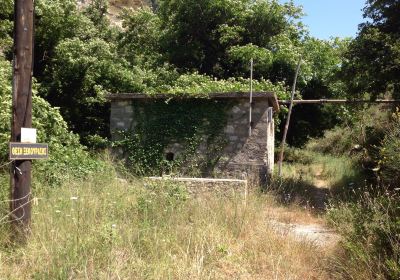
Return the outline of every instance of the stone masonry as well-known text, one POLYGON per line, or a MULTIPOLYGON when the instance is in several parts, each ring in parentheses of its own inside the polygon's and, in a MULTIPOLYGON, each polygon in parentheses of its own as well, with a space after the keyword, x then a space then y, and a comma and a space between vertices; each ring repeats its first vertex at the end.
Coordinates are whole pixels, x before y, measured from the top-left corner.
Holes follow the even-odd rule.
MULTIPOLYGON (((220 159, 213 173, 220 178, 247 179, 250 185, 253 183, 263 183, 272 174, 274 166, 274 124, 273 113, 278 109, 276 97, 271 94, 265 95, 259 94, 254 97, 252 105, 252 124, 251 135, 249 135, 249 113, 250 105, 248 97, 242 95, 238 96, 235 104, 228 113, 228 117, 226 125, 223 132, 227 142, 220 159)), ((133 130, 136 125, 132 107, 132 102, 142 102, 144 98, 138 98, 133 95, 114 95, 114 97, 110 97, 111 103, 111 112, 110 125, 113 138, 115 138, 115 131, 122 130, 133 130)), ((169 153, 178 154, 183 148, 180 143, 171 143, 166 149, 165 154, 169 153)), ((199 146, 199 153, 208 148, 204 145, 199 146)))
POLYGON ((218 194, 222 196, 233 196, 240 195, 246 198, 248 194, 248 185, 247 180, 229 179, 222 179, 200 178, 181 178, 159 177, 149 177, 144 179, 150 182, 154 181, 169 182, 177 183, 185 187, 189 194, 194 197, 199 196, 203 196, 209 194, 218 194))

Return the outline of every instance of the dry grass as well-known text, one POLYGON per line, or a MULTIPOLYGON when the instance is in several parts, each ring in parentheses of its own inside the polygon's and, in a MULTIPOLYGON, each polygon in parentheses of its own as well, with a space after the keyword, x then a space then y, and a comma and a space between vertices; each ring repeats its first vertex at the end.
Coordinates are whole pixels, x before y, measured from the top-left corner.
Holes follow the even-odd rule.
POLYGON ((325 269, 327 253, 310 243, 296 241, 289 236, 281 235, 273 231, 268 221, 278 213, 284 213, 284 209, 275 207, 272 198, 266 195, 251 194, 245 203, 242 197, 217 197, 205 199, 189 199, 184 190, 175 185, 146 185, 139 181, 124 182, 116 179, 114 172, 103 174, 97 174, 85 182, 68 181, 58 189, 47 190, 43 187, 35 193, 39 203, 33 207, 32 233, 28 245, 19 247, 12 244, 6 226, 2 226, 0 233, 2 249, 0 255, 0 279, 268 279, 329 279, 325 269))

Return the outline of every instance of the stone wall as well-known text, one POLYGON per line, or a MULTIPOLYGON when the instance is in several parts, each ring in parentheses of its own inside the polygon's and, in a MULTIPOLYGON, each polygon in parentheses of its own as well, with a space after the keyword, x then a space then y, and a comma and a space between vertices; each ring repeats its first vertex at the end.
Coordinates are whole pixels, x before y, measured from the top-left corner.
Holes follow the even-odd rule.
MULTIPOLYGON (((272 172, 274 164, 274 124, 272 108, 266 99, 259 99, 252 103, 252 123, 251 136, 249 136, 249 111, 250 105, 247 99, 238 99, 235 105, 229 111, 226 125, 223 132, 227 144, 222 152, 222 156, 219 161, 213 173, 217 177, 242 179, 246 178, 252 183, 263 183, 272 172)), ((118 130, 134 131, 136 124, 132 104, 131 102, 144 102, 141 100, 128 100, 124 101, 113 101, 111 105, 111 122, 110 127, 114 140, 117 136, 114 132, 118 130)), ((172 143, 165 149, 165 154, 171 153, 176 155, 180 153, 184 148, 181 143, 172 143)), ((207 149, 207 145, 203 144, 198 147, 200 153, 205 153, 207 149)))
POLYGON ((240 195, 246 198, 248 193, 248 185, 247 180, 227 179, 196 178, 181 178, 159 177, 149 177, 144 180, 155 181, 166 181, 177 182, 181 185, 185 187, 189 194, 193 196, 204 196, 208 194, 226 196, 233 196, 240 195))
POLYGON ((267 158, 273 151, 274 146, 267 146, 268 143, 274 142, 274 135, 269 128, 273 127, 273 119, 268 119, 268 111, 270 107, 267 100, 258 100, 253 103, 252 114, 252 125, 251 134, 249 137, 249 111, 250 105, 247 100, 241 100, 238 104, 232 108, 229 114, 227 125, 224 131, 228 142, 224 152, 225 156, 219 161, 218 168, 227 178, 240 178, 247 177, 250 181, 255 183, 260 180, 262 184, 267 180, 268 174, 273 172, 273 162, 268 166, 267 164, 272 162, 267 158))

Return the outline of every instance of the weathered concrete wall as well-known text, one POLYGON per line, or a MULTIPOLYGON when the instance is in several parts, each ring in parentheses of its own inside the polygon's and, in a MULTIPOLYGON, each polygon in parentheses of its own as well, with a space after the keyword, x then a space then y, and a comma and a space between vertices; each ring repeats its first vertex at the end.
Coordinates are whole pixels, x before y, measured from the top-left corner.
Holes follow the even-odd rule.
MULTIPOLYGON (((223 133, 226 139, 227 143, 222 152, 222 156, 219 161, 213 173, 218 177, 233 178, 241 179, 246 178, 253 184, 261 181, 263 183, 272 172, 274 164, 274 124, 272 108, 266 99, 261 99, 257 100, 253 103, 252 114, 252 133, 249 137, 249 102, 245 99, 238 99, 237 103, 228 113, 227 123, 224 129, 223 133)), ((114 132, 120 130, 130 130, 134 131, 136 124, 132 104, 131 102, 144 102, 142 101, 135 100, 131 101, 113 101, 111 105, 111 122, 110 127, 114 139, 118 138, 114 132)), ((183 151, 184 147, 179 143, 171 143, 166 149, 165 153, 172 153, 176 155, 183 151)), ((198 147, 199 152, 205 154, 207 150, 207 145, 203 144, 198 147)))

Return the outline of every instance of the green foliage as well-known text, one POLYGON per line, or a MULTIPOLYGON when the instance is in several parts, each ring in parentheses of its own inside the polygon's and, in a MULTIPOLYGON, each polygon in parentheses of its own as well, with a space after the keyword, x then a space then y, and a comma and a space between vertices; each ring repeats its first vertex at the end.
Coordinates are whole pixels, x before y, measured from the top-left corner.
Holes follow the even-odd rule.
POLYGON ((35 64, 34 74, 40 82, 45 77, 44 72, 53 55, 55 47, 63 40, 73 38, 88 39, 93 37, 96 33, 94 25, 89 18, 85 16, 79 11, 75 0, 54 0, 40 0, 35 2, 35 57, 34 66, 35 64))
MULTIPOLYGON (((342 54, 346 48, 348 40, 333 39, 328 41, 319 40, 314 38, 307 38, 304 42, 303 48, 304 58, 301 68, 302 76, 299 81, 300 93, 300 98, 305 99, 319 99, 340 98, 345 96, 344 85, 337 77, 341 66, 342 54)), ((291 127, 288 134, 288 142, 292 145, 300 147, 306 143, 310 138, 321 137, 326 129, 329 129, 348 120, 350 115, 355 108, 348 106, 313 104, 300 105, 295 106, 293 110, 293 117, 291 123, 291 127)))
MULTIPOLYGON (((162 47, 170 61, 179 68, 195 70, 207 74, 226 78, 233 75, 247 76, 248 70, 242 72, 240 68, 229 62, 229 52, 235 52, 231 49, 251 44, 271 51, 271 42, 274 37, 290 29, 294 24, 287 18, 298 18, 300 12, 291 4, 280 5, 277 1, 240 1, 224 0, 199 2, 191 0, 178 1, 172 0, 160 1, 158 13, 163 23, 162 47)), ((238 59, 237 54, 233 56, 234 61, 238 59)))
MULTIPOLYGON (((284 154, 284 161, 287 163, 296 163, 305 164, 303 165, 311 164, 314 160, 316 156, 316 155, 308 150, 291 147, 285 147, 284 154)), ((281 149, 280 148, 275 150, 276 159, 277 159, 281 149)))
POLYGON ((10 140, 10 136, 11 114, 10 115, 11 107, 11 64, 7 61, 5 61, 0 55, 0 159, 4 160, 7 154, 6 152, 8 148, 7 142, 10 140))
POLYGON ((108 119, 109 109, 104 99, 106 92, 132 92, 141 91, 142 87, 139 75, 134 75, 136 69, 130 69, 126 61, 122 59, 117 60, 115 46, 100 39, 96 39, 85 41, 76 38, 63 40, 55 49, 55 53, 50 66, 47 70, 48 75, 42 90, 52 105, 61 107, 61 111, 73 130, 79 133, 82 137, 86 137, 90 134, 97 134, 104 137, 108 135, 108 119))
MULTIPOLYGON (((211 92, 249 91, 249 59, 254 58, 254 85, 256 90, 275 92, 282 99, 288 97, 287 91, 292 82, 298 58, 303 55, 302 71, 299 80, 299 98, 329 98, 343 95, 343 85, 335 79, 335 74, 340 66, 342 52, 346 47, 346 40, 335 39, 324 41, 310 38, 299 20, 302 14, 301 9, 292 3, 281 4, 277 1, 223 0, 214 1, 172 0, 160 1, 158 9, 154 11, 147 9, 125 10, 121 15, 123 29, 111 25, 106 15, 108 4, 105 0, 92 1, 87 8, 79 8, 75 0, 60 1, 40 0, 36 2, 35 63, 34 75, 39 83, 39 93, 53 106, 60 107, 60 111, 69 126, 74 132, 79 133, 84 144, 105 143, 105 140, 93 141, 90 134, 105 138, 109 135, 108 122, 109 108, 104 98, 105 93, 138 92, 150 94, 159 93, 205 97, 211 92)), ((289 135, 289 143, 300 145, 310 137, 320 136, 324 129, 332 127, 342 120, 334 115, 345 110, 328 107, 307 109, 297 107, 294 113, 295 119, 293 134, 289 135)), ((7 8, 2 6, 0 12, 10 15, 9 0, 7 8)))
POLYGON ((122 132, 122 140, 113 144, 117 147, 122 147, 127 156, 129 165, 134 173, 140 175, 150 175, 168 173, 175 173, 179 170, 187 174, 198 176, 210 175, 219 159, 226 141, 221 133, 225 126, 227 117, 226 112, 233 104, 229 102, 199 99, 195 100, 172 100, 167 102, 159 101, 142 103, 133 105, 136 124, 132 131, 122 132), (165 153, 169 149, 176 153, 173 161, 167 161, 165 153), (199 151, 199 145, 205 146, 205 150, 199 151), (179 147, 170 147, 171 143, 176 143, 179 147))
POLYGON ((364 12, 364 17, 370 20, 360 25, 360 30, 358 36, 353 40, 345 57, 343 68, 343 74, 341 78, 345 81, 350 95, 353 96, 363 96, 367 94, 373 98, 390 94, 394 97, 398 97, 400 90, 400 62, 400 40, 399 31, 400 21, 398 15, 400 12, 400 6, 398 1, 386 0, 367 0, 364 12))
MULTIPOLYGON (((97 135, 103 138, 108 137, 109 109, 104 98, 105 93, 131 92, 154 93, 167 93, 172 95, 205 97, 211 92, 248 91, 249 59, 255 58, 255 90, 274 91, 281 98, 287 98, 287 88, 293 79, 295 67, 300 54, 306 53, 299 85, 305 86, 312 76, 322 80, 325 87, 330 81, 326 74, 338 58, 336 44, 308 40, 301 23, 297 23, 302 11, 291 3, 280 4, 276 1, 224 0, 213 1, 169 0, 161 1, 156 12, 147 9, 125 10, 121 16, 123 29, 111 26, 106 16, 108 4, 105 0, 92 1, 87 8, 79 8, 75 0, 61 1, 38 0, 36 4, 35 63, 34 74, 40 84, 39 93, 53 106, 60 107, 60 111, 73 131, 79 133, 83 142, 88 145, 103 142, 93 141, 90 135, 97 135)), ((329 119, 320 126, 324 128, 337 120, 329 119)))
POLYGON ((359 140, 358 142, 357 136, 354 132, 352 128, 346 127, 336 127, 332 129, 325 132, 323 137, 314 139, 310 139, 306 145, 307 148, 315 152, 319 152, 331 154, 337 156, 342 156, 348 154, 350 154, 351 150, 354 146, 359 145, 359 140))
MULTIPOLYGON (((171 97, 178 96, 186 96, 203 98, 207 98, 210 93, 219 93, 224 92, 228 93, 249 92, 250 84, 250 79, 238 78, 230 78, 226 80, 221 80, 196 73, 180 75, 171 86, 162 85, 155 89, 148 92, 153 93, 157 93, 162 92, 171 95, 171 97)), ((262 80, 253 80, 253 87, 254 91, 264 91, 276 93, 281 98, 286 98, 288 95, 284 86, 282 83, 273 84, 268 80, 261 79, 262 80)))
MULTIPOLYGON (((90 156, 84 149, 79 142, 79 137, 69 131, 66 123, 63 119, 58 109, 51 107, 49 103, 35 94, 33 96, 33 122, 32 126, 38 130, 38 142, 48 143, 50 152, 49 160, 34 162, 34 170, 41 181, 53 186, 58 185, 68 176, 72 175, 82 177, 93 171, 100 170, 104 165, 90 156)), ((5 163, 8 156, 8 142, 10 141, 11 123, 11 64, 0 57, 0 162, 5 163)))
POLYGON ((400 181, 400 115, 398 109, 393 116, 393 122, 389 126, 386 132, 383 140, 380 147, 379 152, 380 165, 382 169, 381 173, 383 181, 390 186, 395 187, 400 181))
POLYGON ((398 218, 400 215, 400 197, 396 194, 392 194, 384 191, 380 192, 375 191, 371 193, 367 191, 363 195, 357 202, 348 203, 342 202, 331 207, 328 212, 330 223, 336 227, 343 238, 342 245, 345 249, 344 254, 335 264, 336 268, 346 277, 377 279, 399 279, 400 275, 400 224, 398 218))
POLYGON ((140 9, 138 10, 126 10, 122 13, 121 17, 123 21, 123 26, 126 30, 126 32, 121 32, 118 39, 119 45, 119 52, 133 65, 141 64, 145 62, 149 62, 159 64, 164 60, 160 52, 160 39, 162 34, 161 27, 161 22, 158 16, 148 9, 140 9))
POLYGON ((0 54, 9 52, 11 48, 12 42, 11 35, 12 31, 12 27, 13 21, 12 23, 13 7, 13 1, 11 0, 3 0, 0 4, 0 54))
POLYGON ((96 28, 99 33, 100 36, 105 36, 109 30, 109 21, 107 17, 107 13, 109 8, 109 1, 107 0, 92 0, 84 11, 88 18, 92 21, 96 28))
POLYGON ((314 151, 320 151, 335 155, 352 155, 357 156, 358 154, 360 160, 377 160, 377 151, 381 145, 381 141, 384 137, 391 125, 390 115, 390 111, 383 106, 375 105, 370 106, 366 106, 356 114, 353 115, 352 122, 348 122, 346 125, 338 126, 331 130, 325 132, 324 137, 311 140, 307 145, 308 148, 314 151))

